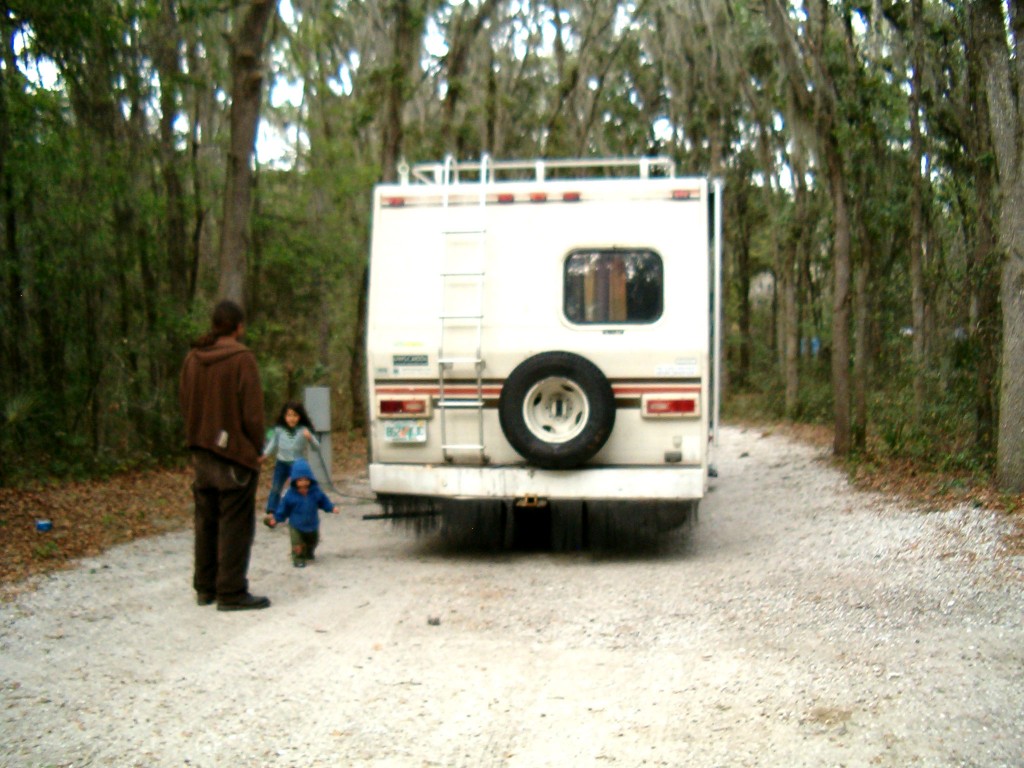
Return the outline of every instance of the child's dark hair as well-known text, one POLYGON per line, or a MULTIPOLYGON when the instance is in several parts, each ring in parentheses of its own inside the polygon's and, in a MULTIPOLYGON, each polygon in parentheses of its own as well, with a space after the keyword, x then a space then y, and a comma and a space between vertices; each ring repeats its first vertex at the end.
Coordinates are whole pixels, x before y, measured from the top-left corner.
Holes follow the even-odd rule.
POLYGON ((299 422, 297 426, 301 426, 306 428, 313 432, 315 430, 311 420, 302 404, 296 401, 288 401, 282 406, 275 424, 279 426, 287 428, 288 426, 285 420, 286 413, 290 410, 295 411, 299 417, 299 422))

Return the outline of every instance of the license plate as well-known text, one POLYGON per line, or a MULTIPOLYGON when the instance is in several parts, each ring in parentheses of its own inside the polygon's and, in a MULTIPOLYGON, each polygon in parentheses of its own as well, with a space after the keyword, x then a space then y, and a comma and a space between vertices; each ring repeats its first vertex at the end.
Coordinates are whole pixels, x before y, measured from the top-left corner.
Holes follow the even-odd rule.
POLYGON ((427 439, 426 420, 390 420, 384 422, 384 438, 386 442, 407 443, 424 443, 427 439))

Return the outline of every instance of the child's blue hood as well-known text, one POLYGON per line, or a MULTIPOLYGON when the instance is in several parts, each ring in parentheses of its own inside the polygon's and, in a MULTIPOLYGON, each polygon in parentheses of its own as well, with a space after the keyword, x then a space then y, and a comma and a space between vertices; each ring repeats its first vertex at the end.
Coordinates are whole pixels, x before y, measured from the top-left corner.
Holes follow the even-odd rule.
POLYGON ((308 462, 304 459, 300 458, 294 461, 290 473, 290 478, 293 482, 298 479, 302 478, 306 478, 310 480, 312 485, 316 485, 317 481, 308 462))

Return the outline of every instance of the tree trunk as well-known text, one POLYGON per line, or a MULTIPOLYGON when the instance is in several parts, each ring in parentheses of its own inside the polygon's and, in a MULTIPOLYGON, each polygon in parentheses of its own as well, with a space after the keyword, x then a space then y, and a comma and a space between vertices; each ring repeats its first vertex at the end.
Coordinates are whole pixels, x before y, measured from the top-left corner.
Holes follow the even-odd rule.
POLYGON ((860 259, 855 277, 854 306, 854 344, 853 367, 852 421, 851 440, 853 449, 862 452, 866 449, 867 440, 870 343, 869 345, 871 303, 869 290, 871 265, 870 260, 871 249, 865 228, 861 227, 861 238, 860 259))
POLYGON ((252 168, 264 81, 263 55, 266 44, 266 30, 276 10, 277 0, 250 0, 239 31, 229 39, 232 80, 230 118, 230 147, 226 161, 224 216, 221 235, 219 297, 244 305, 251 202, 252 168))
POLYGON ((794 419, 800 412, 799 395, 800 371, 799 367, 800 339, 801 334, 800 321, 799 289, 806 240, 804 236, 809 196, 803 176, 802 164, 794 165, 794 200, 796 231, 787 239, 784 254, 784 289, 783 294, 785 337, 784 357, 785 385, 785 411, 787 418, 794 419))
POLYGON ((998 246, 993 215, 997 184, 993 164, 988 160, 993 156, 991 127, 986 110, 974 106, 987 104, 984 62, 980 60, 980 52, 975 45, 976 31, 973 24, 978 14, 969 14, 966 30, 967 99, 962 107, 965 130, 965 154, 973 183, 976 218, 968 246, 970 252, 967 268, 970 297, 970 340, 975 371, 975 447, 984 454, 993 453, 996 447, 997 392, 996 387, 999 365, 999 328, 1001 321, 999 302, 999 284, 1000 270, 998 246))
MULTIPOLYGON (((459 6, 449 27, 448 42, 449 50, 444 60, 446 74, 447 90, 442 104, 441 137, 447 144, 449 150, 460 156, 465 149, 464 142, 467 131, 456 128, 456 113, 465 88, 465 78, 473 43, 497 7, 497 0, 484 0, 474 14, 470 17, 472 6, 468 3, 459 6)), ((484 149, 491 149, 489 143, 484 149)))
POLYGON ((217 217, 212 213, 210 168, 224 164, 216 143, 211 139, 216 133, 216 124, 219 119, 219 110, 216 102, 214 80, 209 59, 204 54, 202 29, 187 25, 181 28, 186 38, 185 55, 189 75, 191 102, 189 106, 190 120, 190 133, 188 145, 190 187, 189 194, 192 213, 189 231, 187 306, 191 306, 197 295, 200 274, 204 266, 212 270, 216 270, 218 240, 217 229, 217 217))
POLYGON ((392 43, 389 75, 385 84, 384 107, 384 120, 382 128, 381 153, 381 171, 383 182, 397 182, 397 167, 402 154, 404 138, 404 111, 411 89, 410 83, 411 73, 418 63, 426 16, 420 5, 420 0, 392 0, 389 4, 392 43))
POLYGON ((914 420, 919 424, 923 417, 926 398, 926 382, 927 362, 926 358, 925 293, 923 261, 924 221, 921 166, 922 154, 922 138, 920 124, 920 101, 923 61, 922 0, 913 0, 911 4, 911 30, 912 72, 909 97, 910 127, 910 233, 909 237, 910 261, 911 299, 913 334, 912 340, 914 420))
POLYGON ((351 359, 351 365, 349 373, 349 384, 351 392, 352 406, 352 425, 356 428, 365 430, 367 426, 368 406, 366 395, 366 378, 368 374, 366 365, 365 344, 367 329, 368 281, 369 279, 368 268, 364 267, 362 271, 361 285, 357 313, 357 325, 355 337, 356 342, 351 359))
POLYGON ((849 373, 850 353, 849 324, 850 310, 851 252, 851 228, 846 196, 846 184, 839 148, 832 135, 825 137, 824 143, 828 145, 825 151, 834 221, 833 264, 833 300, 831 365, 834 406, 834 451, 837 456, 846 456, 851 450, 850 396, 850 377, 849 373))
POLYGON ((741 191, 736 195, 737 215, 740 224, 734 250, 736 255, 736 267, 734 275, 738 306, 737 315, 739 338, 739 357, 736 367, 734 382, 738 387, 747 387, 750 382, 751 360, 751 327, 752 317, 750 297, 751 282, 750 229, 748 225, 746 191, 741 191))
POLYGON ((159 139, 161 172, 167 199, 166 230, 165 239, 171 295, 182 306, 187 305, 189 280, 188 270, 186 220, 183 187, 178 167, 179 161, 175 146, 174 123, 178 115, 177 98, 181 76, 179 51, 180 43, 175 0, 163 0, 156 44, 155 61, 160 80, 160 103, 161 107, 159 139))
POLYGON ((15 203, 14 182, 5 160, 13 143, 7 90, 17 87, 10 80, 10 74, 17 71, 13 48, 13 36, 6 23, 6 13, 2 20, 4 68, 0 68, 0 190, 2 194, 2 211, 3 240, 0 244, 0 273, 4 278, 4 305, 0 309, 0 336, 3 340, 0 350, 0 362, 4 371, 0 387, 0 401, 5 401, 10 396, 16 394, 19 382, 29 381, 21 346, 27 334, 27 317, 24 301, 24 287, 22 283, 22 258, 19 252, 18 233, 18 215, 15 203))
POLYGON ((837 136, 837 97, 834 83, 826 71, 822 60, 829 10, 827 3, 820 3, 816 9, 819 26, 816 31, 820 39, 812 39, 810 45, 818 50, 807 57, 813 77, 807 74, 788 15, 788 6, 780 0, 764 0, 768 24, 775 38, 797 110, 813 121, 818 147, 824 163, 833 211, 834 236, 833 243, 833 304, 831 358, 832 389, 834 405, 834 453, 839 456, 846 456, 851 449, 850 400, 850 346, 849 329, 851 265, 851 227, 843 155, 837 136))
POLYGON ((486 77, 486 92, 484 113, 485 117, 484 147, 499 157, 502 149, 497 142, 497 124, 499 119, 498 112, 498 85, 494 52, 492 47, 488 53, 488 69, 486 77))
POLYGON ((999 302, 999 282, 998 247, 991 217, 992 193, 995 182, 990 169, 986 167, 979 170, 975 175, 976 204, 978 209, 978 217, 974 235, 973 250, 968 267, 970 278, 970 332, 976 370, 975 393, 975 445, 981 451, 988 454, 996 447, 996 383, 998 376, 998 346, 1000 313, 999 302))
MULTIPOLYGON (((999 243, 1004 257, 1000 294, 1003 317, 1002 368, 997 463, 999 485, 1005 492, 1016 493, 1024 492, 1024 384, 1024 156, 1024 113, 1024 62, 1019 55, 1012 57, 1007 45, 1003 3, 998 0, 979 0, 974 7, 978 24, 978 41, 987 78, 989 113, 999 177, 999 243)), ((1017 54, 1019 26, 1024 20, 1015 12, 1011 16, 1010 43, 1017 54)))

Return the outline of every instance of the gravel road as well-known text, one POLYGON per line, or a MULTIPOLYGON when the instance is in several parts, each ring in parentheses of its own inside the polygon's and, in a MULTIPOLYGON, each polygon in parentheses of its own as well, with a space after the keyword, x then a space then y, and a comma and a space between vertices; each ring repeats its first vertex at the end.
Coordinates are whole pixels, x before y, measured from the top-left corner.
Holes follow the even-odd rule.
MULTIPOLYGON (((303 571, 289 566, 287 533, 259 528, 250 574, 254 591, 275 601, 267 611, 227 613, 196 606, 190 587, 190 532, 137 542, 39 580, 38 588, 0 606, 0 766, 517 766, 1024 766, 1024 558, 1001 550, 1007 519, 983 509, 916 510, 880 496, 855 492, 814 448, 754 430, 726 428, 716 457, 720 473, 693 529, 666 535, 658 547, 612 555, 539 553, 469 554, 362 517, 376 507, 348 500, 338 516, 325 516, 317 561, 303 571)), ((347 490, 366 495, 365 478, 352 478, 347 490)))

